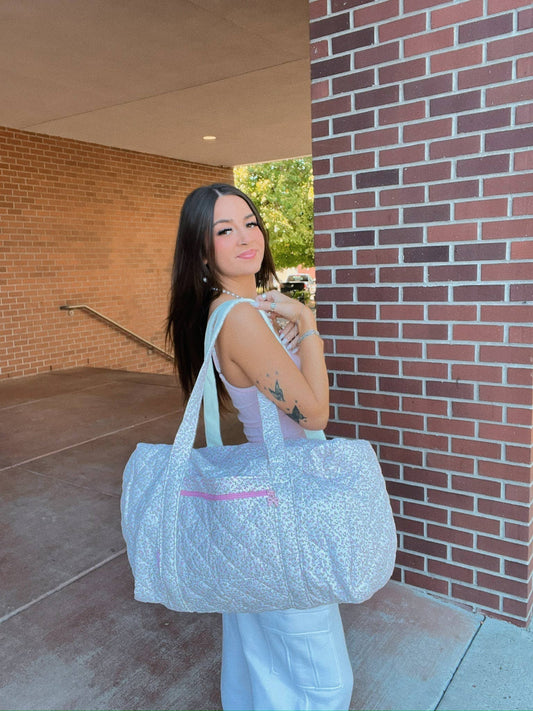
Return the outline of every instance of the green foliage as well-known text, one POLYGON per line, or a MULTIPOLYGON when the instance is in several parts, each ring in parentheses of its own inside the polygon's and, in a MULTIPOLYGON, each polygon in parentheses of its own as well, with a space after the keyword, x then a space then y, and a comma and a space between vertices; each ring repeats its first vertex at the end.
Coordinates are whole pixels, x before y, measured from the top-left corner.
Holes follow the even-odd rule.
POLYGON ((313 194, 313 183, 311 158, 306 157, 275 162, 235 167, 234 174, 236 186, 252 198, 259 210, 269 232, 271 249, 277 269, 292 268, 302 265, 308 267, 314 266, 313 194))

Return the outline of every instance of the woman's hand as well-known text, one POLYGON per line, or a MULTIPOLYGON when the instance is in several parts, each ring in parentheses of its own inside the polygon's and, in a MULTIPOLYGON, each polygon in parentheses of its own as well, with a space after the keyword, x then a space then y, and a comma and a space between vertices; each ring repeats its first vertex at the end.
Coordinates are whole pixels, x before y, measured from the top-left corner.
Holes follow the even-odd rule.
POLYGON ((289 351, 293 353, 297 351, 299 346, 299 331, 297 325, 291 321, 286 321, 286 323, 279 329, 278 334, 282 343, 289 351))
POLYGON ((308 310, 306 306, 299 301, 283 294, 276 290, 271 290, 258 296, 255 301, 255 306, 259 309, 266 312, 273 319, 280 317, 298 326, 303 313, 308 310))

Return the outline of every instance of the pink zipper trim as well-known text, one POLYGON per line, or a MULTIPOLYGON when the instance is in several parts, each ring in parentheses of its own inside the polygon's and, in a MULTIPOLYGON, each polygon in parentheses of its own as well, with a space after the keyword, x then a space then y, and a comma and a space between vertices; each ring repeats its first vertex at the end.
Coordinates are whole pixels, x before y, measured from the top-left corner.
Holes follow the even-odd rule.
POLYGON ((183 496, 202 498, 211 501, 227 501, 252 498, 266 497, 268 505, 279 506, 279 501, 273 490, 267 489, 268 490, 263 490, 240 492, 221 494, 213 494, 197 491, 181 490, 180 495, 183 496))

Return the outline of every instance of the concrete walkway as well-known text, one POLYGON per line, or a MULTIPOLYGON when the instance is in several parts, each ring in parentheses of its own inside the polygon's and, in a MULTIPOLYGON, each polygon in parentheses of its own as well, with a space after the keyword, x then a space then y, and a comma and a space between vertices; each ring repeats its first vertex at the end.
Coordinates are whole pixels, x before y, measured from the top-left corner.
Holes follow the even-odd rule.
MULTIPOLYGON (((171 377, 92 369, 74 369, 0 383, 1 596, 0 601, 0 709, 219 709, 220 616, 170 612, 162 607, 133 601, 132 580, 120 531, 119 501, 123 466, 137 442, 171 442, 182 415, 179 393, 171 377)), ((367 604, 341 607, 356 681, 351 708, 403 710, 533 709, 533 634, 502 622, 484 618, 392 581, 367 604)), ((228 418, 222 427, 226 441, 238 442, 242 437, 234 418, 228 418)))

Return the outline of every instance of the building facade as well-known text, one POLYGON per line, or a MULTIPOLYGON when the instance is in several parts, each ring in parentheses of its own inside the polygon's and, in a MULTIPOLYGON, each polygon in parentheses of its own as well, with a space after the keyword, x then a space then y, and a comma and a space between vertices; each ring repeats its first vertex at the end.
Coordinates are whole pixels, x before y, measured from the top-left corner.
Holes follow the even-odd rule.
POLYGON ((489 614, 523 625, 531 619, 533 513, 531 455, 532 446, 533 232, 532 23, 532 4, 513 0, 442 2, 434 0, 313 0, 310 5, 313 138, 316 208, 317 302, 332 375, 332 434, 369 439, 376 447, 388 482, 400 535, 397 578, 489 614))

